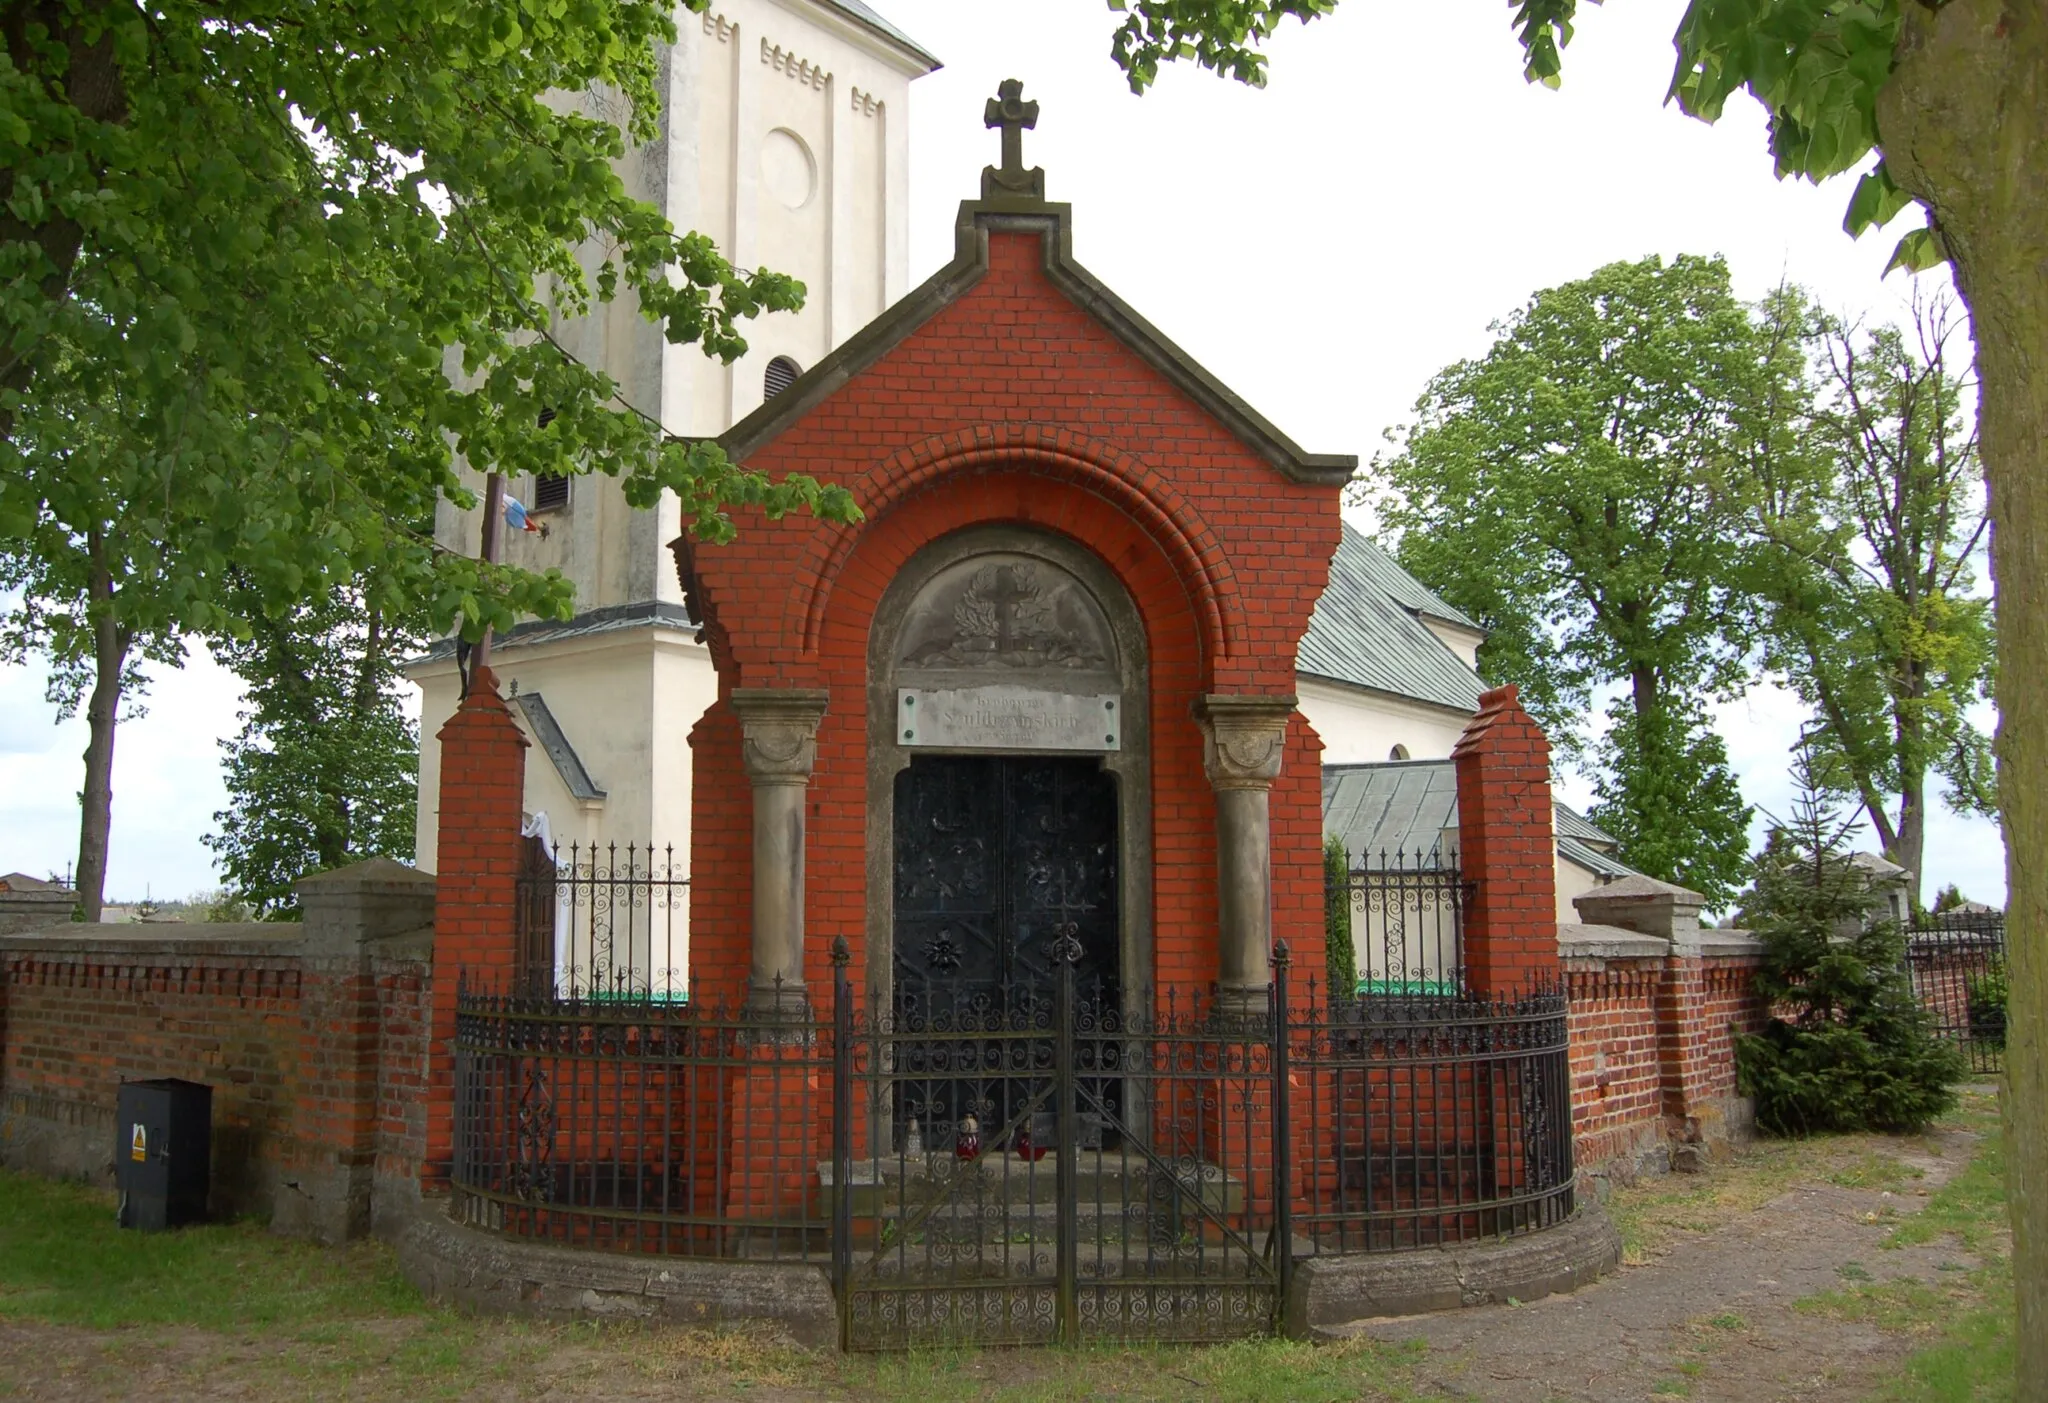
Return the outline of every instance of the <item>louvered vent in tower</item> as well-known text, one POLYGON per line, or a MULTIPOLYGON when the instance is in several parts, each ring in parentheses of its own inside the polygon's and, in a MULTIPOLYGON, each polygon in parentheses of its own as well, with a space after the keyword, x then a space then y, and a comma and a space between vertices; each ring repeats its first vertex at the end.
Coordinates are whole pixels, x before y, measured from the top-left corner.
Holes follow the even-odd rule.
POLYGON ((764 377, 764 399, 772 399, 788 388, 802 372, 795 361, 785 356, 777 356, 768 363, 764 377))

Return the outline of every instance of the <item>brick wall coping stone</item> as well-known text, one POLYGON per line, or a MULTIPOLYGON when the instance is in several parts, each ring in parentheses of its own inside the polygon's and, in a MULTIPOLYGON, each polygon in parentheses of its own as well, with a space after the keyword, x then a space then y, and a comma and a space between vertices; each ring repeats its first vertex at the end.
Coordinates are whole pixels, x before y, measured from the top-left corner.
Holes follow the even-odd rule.
POLYGON ((1700 937, 1701 952, 1705 956, 1742 956, 1759 954, 1762 949, 1762 942, 1754 933, 1744 930, 1720 929, 1701 930, 1700 937))
POLYGON ((1587 923, 1561 923, 1558 928, 1559 955, 1563 959, 1663 958, 1671 954, 1672 942, 1666 937, 1641 933, 1616 926, 1587 923))
POLYGON ((253 923, 133 925, 68 923, 39 930, 0 935, 0 952, 43 952, 67 956, 101 955, 125 960, 156 956, 186 958, 194 956, 272 958, 297 956, 305 931, 296 924, 253 923))

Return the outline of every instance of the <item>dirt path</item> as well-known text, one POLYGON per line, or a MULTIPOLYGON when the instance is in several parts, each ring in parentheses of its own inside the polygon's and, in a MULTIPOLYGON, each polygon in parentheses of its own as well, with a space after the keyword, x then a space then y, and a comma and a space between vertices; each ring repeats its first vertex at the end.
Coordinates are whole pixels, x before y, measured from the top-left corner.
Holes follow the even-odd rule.
POLYGON ((1165 1400, 1481 1399, 1486 1403, 1606 1403, 1610 1400, 1863 1400, 1872 1396, 1922 1340, 1910 1326, 1940 1313, 1945 1293, 1979 1263, 1952 1238, 1892 1247, 1886 1240, 1969 1161, 1975 1137, 1958 1129, 1914 1140, 1867 1137, 1759 1149, 1700 1176, 1672 1176, 1618 1192, 1613 1205, 1639 1263, 1580 1293, 1532 1303, 1362 1324, 1319 1347, 1277 1341, 1198 1351, 1023 1351, 860 1361, 813 1355, 759 1337, 481 1321, 439 1312, 223 1333, 170 1325, 101 1330, 0 1318, 0 1400, 186 1400, 298 1403, 308 1399, 733 1400, 882 1400, 1115 1398, 1165 1400), (1888 1317, 1875 1299, 1916 1305, 1888 1317))
POLYGON ((1447 1315, 1371 1323, 1345 1332, 1388 1341, 1424 1340, 1429 1350, 1414 1372, 1417 1384, 1445 1395, 1501 1403, 1604 1403, 1666 1396, 1762 1403, 1768 1400, 1858 1400, 1868 1398, 1919 1343, 1911 1331, 1887 1330, 1814 1305, 1811 1298, 1855 1285, 1908 1281, 1940 1293, 1946 1278, 1978 1264, 1951 1240, 1889 1248, 1885 1240, 1969 1159, 1973 1136, 1953 1133, 1921 1142, 1891 1142, 1831 1172, 1841 1178, 1876 1177, 1892 1187, 1804 1181, 1754 1207, 1718 1214, 1708 1205, 1692 1232, 1679 1227, 1654 1258, 1579 1292, 1514 1307, 1486 1307, 1447 1315))

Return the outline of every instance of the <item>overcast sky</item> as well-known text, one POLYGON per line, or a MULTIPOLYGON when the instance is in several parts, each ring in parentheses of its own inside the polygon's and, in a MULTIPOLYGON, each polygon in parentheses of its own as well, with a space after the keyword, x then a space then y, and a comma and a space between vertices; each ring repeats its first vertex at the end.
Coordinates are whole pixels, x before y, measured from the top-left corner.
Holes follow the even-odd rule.
MULTIPOLYGON (((1169 67, 1147 97, 1132 97, 1107 55, 1115 18, 1095 0, 874 0, 890 19, 947 64, 911 89, 911 255, 913 284, 950 258, 953 211, 997 153, 981 109, 1001 78, 1019 77, 1042 112, 1025 141, 1026 163, 1045 167, 1049 198, 1073 203, 1076 255, 1156 325, 1311 451, 1356 453, 1368 462, 1438 368, 1487 349, 1490 326, 1540 289, 1582 276, 1608 261, 1682 252, 1725 254, 1740 294, 1754 298, 1788 277, 1837 310, 1874 319, 1897 318, 1912 290, 1904 275, 1879 278, 1897 230, 1851 242, 1840 229, 1850 178, 1819 189, 1773 179, 1760 110, 1744 98, 1712 129, 1662 105, 1681 0, 1640 0, 1583 11, 1559 92, 1526 86, 1506 6, 1497 0, 1346 0, 1335 16, 1286 30, 1273 47, 1269 87, 1257 92, 1190 67, 1169 67)), ((236 727, 234 682, 202 658, 156 683, 150 717, 120 728, 109 896, 180 896, 215 881, 198 839, 223 801, 215 742, 236 727)), ((53 726, 39 674, 15 668, 0 683, 0 870, 61 870, 74 854, 83 725, 53 726)), ((1785 753, 1801 715, 1786 693, 1764 685, 1717 716, 1750 801, 1783 811, 1785 753)), ((2002 902, 2003 860, 1996 825, 1939 813, 1930 825, 1929 878, 2002 902)))

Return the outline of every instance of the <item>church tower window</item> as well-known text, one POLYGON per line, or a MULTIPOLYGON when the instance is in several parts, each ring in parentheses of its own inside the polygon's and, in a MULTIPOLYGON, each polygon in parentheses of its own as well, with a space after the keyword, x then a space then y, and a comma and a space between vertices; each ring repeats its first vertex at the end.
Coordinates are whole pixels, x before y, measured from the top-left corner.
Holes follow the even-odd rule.
POLYGON ((788 389, 801 373, 801 367, 792 359, 786 356, 776 356, 767 365, 764 376, 764 399, 771 399, 788 389))
POLYGON ((1390 761, 1405 761, 1411 758, 1409 750, 1404 744, 1395 744, 1391 749, 1388 757, 1390 761))
POLYGON ((568 507, 570 496, 570 480, 566 475, 544 473, 536 476, 533 493, 533 509, 537 511, 561 509, 568 507))

